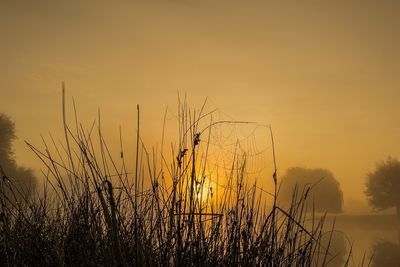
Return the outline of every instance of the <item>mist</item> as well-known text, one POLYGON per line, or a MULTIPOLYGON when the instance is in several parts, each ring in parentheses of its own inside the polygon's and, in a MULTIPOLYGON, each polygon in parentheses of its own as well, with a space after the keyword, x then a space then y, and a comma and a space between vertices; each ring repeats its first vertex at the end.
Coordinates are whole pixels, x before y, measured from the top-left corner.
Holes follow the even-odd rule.
MULTIPOLYGON (((212 119, 248 123, 219 125, 210 137, 210 158, 214 167, 207 166, 207 172, 213 175, 222 171, 214 166, 223 166, 226 170, 234 157, 236 140, 240 140, 241 147, 247 154, 248 180, 272 194, 275 189, 271 177, 276 159, 278 183, 282 195, 278 202, 290 207, 295 187, 299 197, 306 192, 310 195, 306 205, 318 213, 318 218, 326 213, 327 228, 336 219, 336 229, 345 233, 346 252, 353 244, 354 262, 360 262, 364 255, 367 263, 376 250, 376 261, 383 261, 382 251, 395 251, 399 243, 398 202, 394 192, 399 188, 397 163, 400 158, 400 127, 397 123, 400 113, 397 101, 400 97, 400 50, 399 18, 400 4, 395 1, 280 1, 190 1, 186 0, 141 2, 137 1, 97 2, 72 1, 61 3, 50 1, 7 1, 0 2, 0 74, 0 166, 7 177, 14 179, 19 188, 43 188, 47 168, 25 141, 37 148, 44 148, 42 138, 60 144, 65 135, 64 114, 71 125, 70 131, 79 132, 80 128, 89 129, 101 120, 102 134, 113 156, 118 158, 123 145, 127 171, 134 174, 137 143, 137 105, 140 105, 140 126, 141 140, 150 153, 169 149, 179 134, 179 103, 185 103, 198 113, 203 108, 214 115, 212 119), (61 86, 64 80, 66 90, 65 109, 63 114, 61 86), (273 157, 269 126, 273 131, 276 158, 273 157), (383 187, 382 176, 389 177, 383 187)), ((165 161, 176 161, 178 146, 173 152, 164 153, 165 161)), ((390 263, 373 263, 377 266, 389 266, 390 263)), ((343 265, 347 259, 344 255, 339 265, 343 265)), ((265 202, 271 206, 272 200, 267 198, 265 202)))

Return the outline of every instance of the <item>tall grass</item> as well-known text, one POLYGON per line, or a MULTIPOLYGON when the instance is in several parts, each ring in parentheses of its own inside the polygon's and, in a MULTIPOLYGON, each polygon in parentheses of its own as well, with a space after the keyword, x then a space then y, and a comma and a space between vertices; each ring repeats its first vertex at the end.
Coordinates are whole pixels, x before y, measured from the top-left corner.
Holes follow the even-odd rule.
POLYGON ((122 142, 118 162, 112 156, 103 136, 99 118, 96 125, 86 129, 76 121, 75 127, 69 127, 65 117, 65 102, 63 101, 64 116, 65 142, 58 144, 53 140, 41 150, 27 143, 44 165, 46 170, 43 174, 45 179, 43 192, 31 194, 29 198, 17 202, 12 195, 3 193, 7 189, 17 196, 19 190, 13 183, 13 178, 2 172, 0 200, 1 204, 0 231, 0 266, 326 266, 338 256, 330 252, 330 242, 322 242, 324 231, 324 219, 318 220, 312 218, 311 223, 306 223, 306 206, 305 201, 307 189, 295 191, 290 209, 284 210, 276 202, 279 180, 276 170, 270 178, 275 188, 270 206, 262 200, 265 193, 256 183, 250 183, 246 168, 246 154, 237 150, 225 175, 226 182, 224 187, 212 181, 206 170, 209 159, 210 134, 216 124, 239 123, 232 121, 212 121, 212 113, 207 113, 202 109, 196 113, 180 102, 178 114, 179 133, 176 145, 171 146, 171 157, 167 157, 165 152, 147 148, 141 138, 138 106, 138 116, 136 157, 132 174, 128 172, 122 142))

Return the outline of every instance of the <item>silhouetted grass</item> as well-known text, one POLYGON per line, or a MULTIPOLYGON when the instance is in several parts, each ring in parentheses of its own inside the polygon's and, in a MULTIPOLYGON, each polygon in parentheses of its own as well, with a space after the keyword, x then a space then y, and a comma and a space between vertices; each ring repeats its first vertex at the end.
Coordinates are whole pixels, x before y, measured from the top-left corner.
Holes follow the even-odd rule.
MULTIPOLYGON (((77 122, 74 132, 67 124, 64 116, 65 142, 57 145, 53 140, 51 150, 45 142, 44 149, 40 150, 27 143, 46 167, 43 193, 36 193, 24 201, 17 202, 4 194, 0 195, 1 207, 0 230, 0 266, 325 266, 338 256, 330 252, 330 238, 322 243, 324 219, 306 224, 306 190, 295 191, 291 207, 287 210, 280 209, 276 201, 278 178, 276 170, 270 178, 275 187, 272 204, 265 204, 258 186, 247 182, 246 165, 246 155, 237 151, 225 176, 227 186, 216 188, 207 185, 213 184, 205 171, 208 159, 209 134, 216 122, 211 121, 201 128, 201 123, 211 117, 202 110, 197 115, 184 104, 179 105, 179 133, 177 145, 171 148, 172 160, 168 161, 164 152, 149 151, 141 139, 138 123, 136 161, 133 175, 127 172, 123 149, 121 144, 120 165, 115 162, 102 136, 99 117, 97 130, 94 125, 87 131, 77 122)), ((2 173, 1 187, 18 194, 12 178, 2 173)), ((347 265, 349 260, 343 259, 342 264, 347 265)))

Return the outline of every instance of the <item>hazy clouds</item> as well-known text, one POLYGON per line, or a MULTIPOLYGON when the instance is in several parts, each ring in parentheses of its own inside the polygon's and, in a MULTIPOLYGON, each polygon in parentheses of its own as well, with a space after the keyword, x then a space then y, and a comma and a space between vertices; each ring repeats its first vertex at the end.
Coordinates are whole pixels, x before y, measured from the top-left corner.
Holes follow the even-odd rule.
POLYGON ((192 104, 199 105, 207 95, 214 104, 233 117, 272 124, 275 132, 281 173, 288 166, 322 167, 332 170, 340 181, 346 202, 347 196, 363 198, 365 174, 380 160, 388 155, 399 156, 400 127, 397 122, 400 112, 397 101, 400 97, 399 82, 400 37, 398 33, 399 17, 399 4, 394 1, 269 1, 152 1, 145 3, 122 1, 111 4, 105 1, 56 3, 52 1, 3 1, 0 5, 0 44, 0 70, 2 74, 0 85, 2 111, 12 116, 17 123, 17 132, 20 138, 16 144, 17 156, 22 162, 38 168, 39 164, 23 144, 24 138, 40 144, 40 134, 50 132, 60 136, 60 80, 66 80, 68 94, 76 97, 80 115, 85 121, 94 118, 99 105, 104 112, 105 128, 117 130, 118 125, 125 125, 128 136, 134 133, 133 121, 136 102, 143 106, 143 130, 148 132, 151 140, 160 138, 153 130, 161 127, 164 106, 176 106, 177 91, 187 92, 192 104))

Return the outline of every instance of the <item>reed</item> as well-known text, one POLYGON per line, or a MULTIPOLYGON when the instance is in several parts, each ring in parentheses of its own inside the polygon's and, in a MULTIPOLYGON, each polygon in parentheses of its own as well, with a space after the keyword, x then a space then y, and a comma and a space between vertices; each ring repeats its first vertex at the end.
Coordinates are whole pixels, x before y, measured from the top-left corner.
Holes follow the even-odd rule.
MULTIPOLYGON (((63 99, 65 142, 57 144, 52 140, 52 149, 44 140, 44 149, 39 149, 28 143, 27 144, 42 162, 46 170, 43 174, 45 180, 43 192, 35 192, 21 202, 16 202, 14 197, 2 193, 0 197, 1 205, 0 228, 0 266, 327 266, 336 257, 330 252, 329 243, 321 242, 324 231, 324 218, 307 223, 307 208, 305 200, 307 188, 295 190, 290 208, 286 210, 279 207, 276 201, 279 178, 275 167, 272 177, 265 177, 274 183, 273 205, 267 205, 262 201, 264 192, 256 183, 249 183, 245 154, 237 150, 224 178, 210 177, 206 174, 211 133, 216 124, 247 122, 225 121, 213 121, 211 113, 204 112, 204 106, 197 112, 188 108, 187 103, 179 103, 177 145, 171 145, 171 161, 164 150, 148 149, 142 140, 139 129, 139 106, 138 115, 136 157, 132 173, 128 172, 121 138, 120 159, 113 159, 103 136, 99 118, 97 123, 86 129, 76 121, 75 130, 67 123, 65 115, 65 103, 63 99), (212 181, 226 179, 226 187, 219 187, 212 181)), ((12 183, 13 178, 2 172, 1 192, 10 191, 18 195, 18 188, 12 183)))

